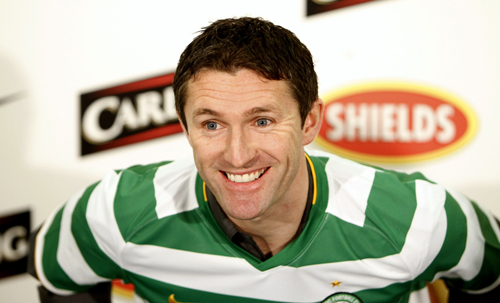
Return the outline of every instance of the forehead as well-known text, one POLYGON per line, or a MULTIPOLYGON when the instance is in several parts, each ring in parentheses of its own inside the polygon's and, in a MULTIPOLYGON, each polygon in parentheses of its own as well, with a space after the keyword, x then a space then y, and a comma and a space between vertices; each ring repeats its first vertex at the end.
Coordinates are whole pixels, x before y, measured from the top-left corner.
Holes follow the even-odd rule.
POLYGON ((193 78, 188 83, 186 93, 186 102, 185 106, 194 105, 201 102, 218 100, 222 104, 225 102, 260 102, 293 99, 289 83, 285 80, 270 80, 258 75, 254 72, 246 69, 242 69, 232 73, 213 70, 205 70, 201 71, 193 78))

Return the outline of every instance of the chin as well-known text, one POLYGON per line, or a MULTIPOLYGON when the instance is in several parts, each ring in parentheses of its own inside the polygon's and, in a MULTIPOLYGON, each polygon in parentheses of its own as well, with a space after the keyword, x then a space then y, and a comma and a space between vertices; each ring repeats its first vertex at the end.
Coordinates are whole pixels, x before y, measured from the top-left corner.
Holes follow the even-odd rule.
MULTIPOLYGON (((221 206, 228 216, 233 219, 242 220, 250 220, 255 219, 261 216, 264 212, 264 211, 261 207, 253 205, 226 205, 226 207, 222 206, 221 206)), ((249 202, 245 201, 241 203, 243 203, 247 204, 249 202)))

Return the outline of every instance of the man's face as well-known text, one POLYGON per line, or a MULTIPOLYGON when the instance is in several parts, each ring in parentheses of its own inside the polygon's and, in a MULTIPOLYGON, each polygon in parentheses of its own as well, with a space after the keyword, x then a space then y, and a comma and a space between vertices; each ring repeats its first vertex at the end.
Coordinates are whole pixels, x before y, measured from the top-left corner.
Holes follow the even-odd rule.
POLYGON ((189 83, 185 111, 188 132, 187 137, 193 149, 195 162, 201 176, 215 196, 223 209, 230 218, 241 220, 255 219, 287 208, 293 200, 307 196, 303 189, 307 187, 307 173, 303 145, 310 143, 316 134, 307 127, 311 121, 306 119, 306 125, 303 130, 297 102, 293 98, 288 85, 285 81, 275 81, 265 79, 248 70, 243 69, 234 74, 210 70, 202 71, 189 83))

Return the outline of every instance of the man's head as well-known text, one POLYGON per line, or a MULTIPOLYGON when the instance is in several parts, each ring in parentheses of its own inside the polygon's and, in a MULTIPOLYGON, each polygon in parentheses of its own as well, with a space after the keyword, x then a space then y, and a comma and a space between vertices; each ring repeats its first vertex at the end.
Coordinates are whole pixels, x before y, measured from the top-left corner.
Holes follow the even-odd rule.
POLYGON ((317 79, 311 54, 305 45, 289 30, 259 18, 244 17, 235 19, 224 19, 216 21, 202 31, 187 47, 181 56, 175 74, 174 86, 176 109, 184 126, 187 127, 184 109, 187 97, 189 81, 194 79, 199 72, 205 70, 211 70, 234 73, 242 69, 247 69, 268 80, 287 80, 293 97, 298 103, 302 124, 310 110, 313 103, 318 97, 318 88, 317 79))
POLYGON ((176 95, 176 105, 188 140, 193 149, 194 161, 201 177, 215 196, 225 213, 233 220, 260 220, 264 218, 284 217, 288 214, 299 219, 302 215, 295 212, 305 205, 308 189, 307 167, 303 147, 313 141, 319 130, 324 103, 317 97, 317 84, 310 53, 291 32, 261 19, 243 18, 217 21, 207 28, 187 48, 181 57, 174 81, 174 91, 176 95))

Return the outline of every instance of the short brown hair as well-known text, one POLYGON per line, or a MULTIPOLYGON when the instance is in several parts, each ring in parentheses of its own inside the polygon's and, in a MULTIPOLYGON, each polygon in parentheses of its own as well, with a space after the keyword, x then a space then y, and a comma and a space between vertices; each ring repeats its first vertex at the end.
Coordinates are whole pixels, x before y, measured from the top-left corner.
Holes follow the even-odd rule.
POLYGON ((241 69, 248 69, 269 80, 284 80, 288 81, 294 98, 297 100, 303 125, 313 103, 318 97, 318 84, 311 53, 303 43, 291 31, 260 18, 243 17, 218 20, 201 30, 199 35, 188 45, 180 57, 176 71, 173 85, 176 109, 185 127, 187 128, 186 119, 184 111, 188 84, 201 70, 210 69, 223 72, 234 73, 241 69))

